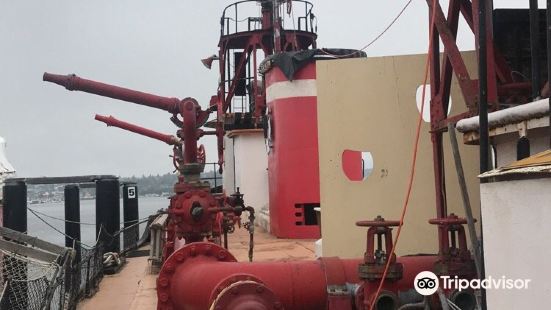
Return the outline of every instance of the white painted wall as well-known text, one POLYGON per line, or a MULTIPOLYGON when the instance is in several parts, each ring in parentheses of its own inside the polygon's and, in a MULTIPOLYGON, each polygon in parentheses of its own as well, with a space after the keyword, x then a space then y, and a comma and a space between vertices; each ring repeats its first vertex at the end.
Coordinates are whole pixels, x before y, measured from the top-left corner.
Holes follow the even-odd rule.
POLYGON ((517 141, 519 137, 517 133, 512 133, 514 134, 504 135, 498 136, 494 138, 494 145, 496 153, 497 159, 497 167, 502 167, 507 165, 513 162, 517 161, 517 141))
MULTIPOLYGON (((225 139, 233 139, 232 147, 232 151, 228 152, 230 142, 226 144, 226 149, 225 154, 232 153, 234 161, 234 183, 230 180, 223 179, 227 194, 232 194, 234 191, 233 185, 240 188, 240 192, 244 194, 245 203, 255 208, 258 213, 263 207, 268 206, 269 199, 268 194, 268 180, 267 161, 268 161, 263 131, 257 131, 254 132, 248 131, 241 133, 237 131, 231 134, 232 138, 225 139)), ((229 157, 226 161, 230 161, 229 157)), ((226 167, 229 167, 227 162, 226 167)))
POLYGON ((481 184, 481 193, 484 240, 484 248, 486 277, 500 278, 504 276, 510 278, 531 279, 528 290, 487 290, 488 309, 550 309, 549 298, 551 294, 551 269, 548 264, 551 256, 551 190, 551 178, 541 178, 537 179, 508 181, 481 184))
POLYGON ((224 136, 224 167, 222 177, 223 175, 223 188, 227 195, 233 194, 235 189, 235 184, 234 153, 234 149, 233 138, 229 138, 228 136, 224 136))
POLYGON ((530 150, 532 155, 545 151, 549 149, 549 127, 545 127, 543 128, 539 128, 531 131, 530 129, 528 139, 529 137, 531 149, 530 150))
MULTIPOLYGON (((517 142, 520 137, 517 131, 512 133, 502 134, 494 137, 493 139, 497 157, 497 167, 503 167, 513 162, 517 161, 517 142)), ((530 129, 527 136, 530 142, 530 155, 533 155, 549 149, 549 143, 548 126, 543 128, 530 129)))

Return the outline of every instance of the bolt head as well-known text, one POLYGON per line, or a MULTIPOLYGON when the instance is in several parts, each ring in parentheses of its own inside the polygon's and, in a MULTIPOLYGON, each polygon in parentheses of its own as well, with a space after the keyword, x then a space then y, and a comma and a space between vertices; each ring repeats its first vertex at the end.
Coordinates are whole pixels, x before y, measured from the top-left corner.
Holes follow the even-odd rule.
POLYGON ((164 277, 163 277, 159 279, 159 285, 163 287, 167 287, 169 283, 169 282, 168 278, 164 277))
POLYGON ((166 270, 169 272, 174 272, 175 267, 174 266, 172 263, 170 263, 166 265, 166 270))

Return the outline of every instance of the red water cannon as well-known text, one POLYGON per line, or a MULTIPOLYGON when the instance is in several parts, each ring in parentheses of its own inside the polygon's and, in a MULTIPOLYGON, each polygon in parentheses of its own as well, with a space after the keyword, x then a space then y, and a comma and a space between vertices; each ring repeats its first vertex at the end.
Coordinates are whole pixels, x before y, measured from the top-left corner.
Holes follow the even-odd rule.
POLYGON ((120 128, 129 131, 154 139, 164 142, 169 145, 182 145, 182 140, 177 137, 173 135, 165 134, 154 131, 143 127, 126 122, 119 120, 112 116, 105 116, 96 114, 95 120, 100 121, 106 124, 107 126, 120 128))
POLYGON ((191 98, 180 99, 160 96, 116 86, 81 78, 73 74, 67 75, 61 75, 44 73, 42 80, 64 86, 67 90, 76 91, 81 91, 120 100, 164 110, 173 114, 171 119, 174 124, 181 128, 179 135, 184 142, 184 162, 187 164, 197 163, 197 139, 205 133, 197 130, 205 124, 209 117, 210 113, 214 111, 215 106, 203 111, 195 99, 191 98), (181 119, 177 117, 180 115, 181 119))
POLYGON ((206 154, 203 145, 198 147, 198 140, 205 135, 223 135, 224 131, 206 131, 200 128, 207 122, 210 114, 216 110, 216 106, 211 106, 208 110, 203 110, 194 98, 181 99, 160 96, 81 78, 73 74, 69 75, 60 75, 44 73, 43 80, 63 86, 67 89, 73 91, 77 90, 164 110, 172 114, 171 121, 179 128, 175 136, 161 133, 119 120, 111 116, 96 115, 95 119, 106 124, 146 136, 174 146, 174 164, 180 174, 174 188, 174 192, 168 209, 169 217, 164 255, 168 257, 181 244, 186 244, 201 241, 210 241, 218 244, 222 244, 222 236, 226 238, 228 232, 232 232, 240 214, 244 211, 253 212, 243 207, 243 203, 222 194, 213 194, 210 183, 201 180, 201 174, 204 170, 206 154))

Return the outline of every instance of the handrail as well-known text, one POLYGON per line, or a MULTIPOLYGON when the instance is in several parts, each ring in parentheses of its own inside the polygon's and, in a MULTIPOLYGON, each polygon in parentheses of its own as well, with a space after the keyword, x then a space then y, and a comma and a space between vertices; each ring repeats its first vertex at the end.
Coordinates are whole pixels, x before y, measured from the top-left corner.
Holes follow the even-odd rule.
MULTIPOLYGON (((247 16, 240 19, 238 7, 243 7, 242 4, 247 3, 260 3, 256 0, 241 0, 228 5, 224 9, 220 20, 221 28, 221 36, 225 36, 241 32, 238 28, 238 23, 247 22, 247 31, 257 30, 255 29, 251 29, 251 23, 257 23, 259 16, 247 16), (233 12, 229 10, 233 8, 233 12), (233 31, 229 28, 234 28, 233 31), (233 23, 229 22, 233 21, 233 23)), ((316 32, 311 22, 315 17, 312 13, 314 5, 310 1, 302 0, 292 0, 291 2, 298 5, 292 7, 294 11, 296 6, 296 8, 303 6, 304 11, 300 14, 292 14, 297 21, 297 25, 292 28, 286 28, 286 30, 295 31, 316 32)))
POLYGON ((201 176, 200 179, 200 180, 204 181, 208 181, 210 184, 210 180, 214 180, 214 184, 213 188, 215 188, 219 186, 219 185, 223 185, 223 176, 218 173, 218 169, 217 166, 219 166, 219 163, 215 162, 214 162, 205 163, 205 165, 211 166, 212 164, 213 170, 212 169, 213 176, 211 177, 205 177, 201 176))

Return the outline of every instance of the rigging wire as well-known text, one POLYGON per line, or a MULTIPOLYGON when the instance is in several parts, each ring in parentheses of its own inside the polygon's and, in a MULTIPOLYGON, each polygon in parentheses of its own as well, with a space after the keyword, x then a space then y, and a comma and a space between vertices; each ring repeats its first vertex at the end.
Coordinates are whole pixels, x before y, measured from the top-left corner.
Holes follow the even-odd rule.
POLYGON ((27 208, 28 210, 32 212, 48 218, 56 220, 63 221, 69 223, 84 225, 90 226, 94 226, 97 224, 93 223, 90 223, 73 221, 55 217, 44 213, 33 209, 28 207, 27 208))
MULTIPOLYGON (((93 223, 81 222, 68 220, 61 218, 55 217, 44 213, 27 207, 27 209, 31 211, 41 215, 48 218, 69 223, 91 226, 95 226, 97 224, 93 223)), ((126 221, 118 223, 121 225, 129 223, 133 223, 136 221, 142 221, 150 217, 145 217, 141 219, 126 221)))
POLYGON ((237 19, 230 17, 224 17, 234 22, 239 23, 246 21, 250 18, 248 17, 241 19, 237 19))
POLYGON ((85 246, 89 248, 93 248, 93 247, 86 244, 81 241, 77 240, 74 238, 66 234, 45 220, 40 216, 33 210, 29 208, 28 208, 30 212, 38 218, 38 219, 51 228, 57 232, 70 239, 77 243, 85 246))
MULTIPOLYGON (((96 246, 100 239, 96 240, 96 245, 92 246, 89 245, 68 235, 51 224, 39 215, 42 215, 56 220, 67 221, 62 219, 56 218, 34 210, 30 208, 27 208, 32 214, 45 224, 57 232, 68 238, 72 240, 76 243, 84 246, 90 249, 96 246)), ((130 226, 124 227, 119 230, 112 235, 105 231, 104 233, 112 237, 118 235, 123 231, 143 223, 148 221, 150 217, 145 217, 147 218, 140 219, 136 222, 130 226)), ((99 231, 103 231, 103 227, 101 224, 99 231)), ((76 223, 81 224, 78 222, 68 221, 66 222, 76 223)), ((129 221, 127 222, 119 223, 122 224, 131 222, 135 221, 129 221)), ((90 225, 95 225, 94 223, 90 225)))
MULTIPOLYGON (((420 133, 423 121, 422 115, 425 107, 426 89, 426 85, 428 80, 430 64, 430 59, 432 50, 433 36, 435 27, 434 22, 436 14, 436 0, 433 0, 432 2, 433 10, 432 8, 431 18, 429 44, 429 49, 426 60, 423 85, 421 106, 418 118, 411 165, 407 189, 405 199, 400 218, 400 223, 398 227, 391 251, 387 255, 387 257, 391 257, 394 255, 404 223, 405 216, 409 205, 409 200, 411 195, 415 174, 415 170, 417 159, 420 136, 420 133)), ((391 260, 387 259, 383 274, 374 297, 375 300, 380 293, 389 269, 391 260)), ((375 305, 374 300, 371 300, 369 310, 373 310, 375 305)))
POLYGON ((353 56, 367 49, 381 38, 397 21, 403 14, 413 1, 414 0, 409 0, 400 11, 397 15, 382 32, 369 42, 360 49, 351 53, 343 55, 339 55, 333 54, 325 50, 325 48, 320 49, 323 53, 338 58, 344 58, 348 57, 353 56))

